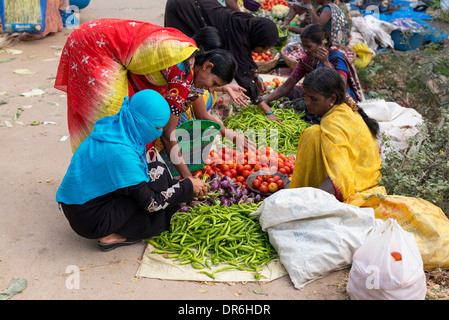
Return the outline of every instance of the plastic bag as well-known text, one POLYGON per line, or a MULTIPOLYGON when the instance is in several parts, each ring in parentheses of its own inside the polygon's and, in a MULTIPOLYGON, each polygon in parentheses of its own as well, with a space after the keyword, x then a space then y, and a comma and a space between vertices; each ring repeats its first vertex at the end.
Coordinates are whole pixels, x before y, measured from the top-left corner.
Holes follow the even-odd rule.
POLYGON ((403 230, 396 220, 390 218, 377 225, 365 241, 355 253, 353 257, 353 263, 349 275, 347 286, 347 291, 351 299, 358 300, 421 300, 425 299, 427 290, 426 285, 426 279, 423 267, 423 262, 413 234, 403 230))
POLYGON ((303 188, 284 189, 277 192, 265 199, 262 204, 252 215, 259 215, 259 221, 263 230, 268 233, 270 241, 278 253, 281 262, 287 271, 294 286, 299 289, 310 282, 337 270, 350 267, 353 255, 374 228, 374 211, 370 208, 360 208, 340 202, 332 195, 320 189, 307 187, 303 188))

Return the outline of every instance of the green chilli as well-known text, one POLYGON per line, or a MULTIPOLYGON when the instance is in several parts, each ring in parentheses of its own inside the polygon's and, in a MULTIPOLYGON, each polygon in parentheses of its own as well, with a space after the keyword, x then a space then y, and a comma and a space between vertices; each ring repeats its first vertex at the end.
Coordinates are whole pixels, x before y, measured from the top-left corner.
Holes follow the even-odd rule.
POLYGON ((181 265, 189 264, 196 269, 211 269, 211 265, 226 265, 210 273, 204 270, 199 271, 215 280, 215 273, 230 269, 251 271, 255 273, 255 279, 261 279, 258 273, 262 270, 262 266, 277 257, 277 253, 270 243, 267 233, 262 230, 258 220, 248 214, 258 209, 261 204, 242 204, 227 206, 216 205, 212 206, 200 205, 193 207, 187 212, 178 212, 172 217, 170 229, 146 241, 156 248, 152 253, 161 254, 181 265))

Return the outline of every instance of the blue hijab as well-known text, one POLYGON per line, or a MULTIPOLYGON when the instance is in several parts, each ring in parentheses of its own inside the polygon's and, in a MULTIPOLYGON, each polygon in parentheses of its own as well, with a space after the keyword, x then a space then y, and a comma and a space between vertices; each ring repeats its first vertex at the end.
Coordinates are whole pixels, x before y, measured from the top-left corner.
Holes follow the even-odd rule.
POLYGON ((102 118, 95 123, 94 129, 76 150, 66 173, 56 195, 56 201, 68 204, 83 204, 90 200, 122 188, 149 181, 147 162, 145 161, 146 145, 161 136, 163 127, 167 124, 170 116, 170 110, 167 102, 160 94, 155 91, 147 89, 136 93, 131 99, 125 98, 120 111, 115 115, 102 118))

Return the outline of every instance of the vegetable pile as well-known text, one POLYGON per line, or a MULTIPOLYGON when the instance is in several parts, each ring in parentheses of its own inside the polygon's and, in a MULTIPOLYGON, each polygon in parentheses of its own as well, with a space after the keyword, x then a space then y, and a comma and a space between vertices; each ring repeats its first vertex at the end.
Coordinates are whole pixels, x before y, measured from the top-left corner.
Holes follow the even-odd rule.
POLYGON ((210 206, 201 204, 190 208, 187 212, 179 211, 172 217, 170 230, 164 232, 157 236, 146 240, 156 248, 152 253, 162 254, 165 258, 172 259, 181 265, 191 264, 193 268, 202 269, 199 273, 203 273, 214 279, 216 273, 231 269, 255 272, 255 280, 261 280, 262 267, 270 261, 278 257, 276 252, 269 241, 267 233, 263 232, 256 217, 248 216, 260 206, 256 204, 241 204, 228 206, 214 205, 210 206))
POLYGON ((278 79, 280 78, 275 77, 270 81, 264 81, 267 86, 269 86, 269 90, 273 90, 277 88, 285 82, 278 79))
POLYGON ((285 186, 284 180, 282 180, 280 176, 276 175, 266 174, 262 175, 257 175, 255 179, 252 182, 252 187, 255 189, 260 190, 260 192, 265 193, 274 193, 278 191, 279 189, 283 189, 285 186))
POLYGON ((285 14, 285 16, 288 12, 288 2, 285 0, 265 0, 261 1, 262 5, 261 5, 260 9, 267 11, 271 11, 274 9, 277 15, 279 13, 277 12, 283 13, 285 9, 281 9, 278 5, 282 5, 282 7, 287 7, 285 14))
POLYGON ((274 104, 271 107, 275 115, 280 119, 282 123, 268 119, 258 107, 253 105, 249 105, 243 108, 240 112, 233 115, 223 121, 226 127, 240 133, 260 146, 270 146, 279 153, 287 155, 296 154, 296 152, 300 137, 302 131, 311 125, 303 119, 303 114, 298 114, 292 109, 286 109, 276 108, 279 101, 274 104))
MULTIPOLYGON (((212 191, 204 202, 207 204, 219 204, 227 206, 234 204, 251 202, 258 203, 266 198, 265 196, 252 192, 247 183, 247 178, 253 173, 265 169, 281 172, 288 177, 292 175, 295 162, 295 157, 292 155, 288 156, 276 153, 273 148, 268 146, 255 151, 247 151, 240 153, 235 150, 225 147, 216 151, 210 151, 209 156, 206 160, 204 168, 193 173, 194 177, 202 179, 209 183, 212 191)), ((180 210, 188 210, 188 206, 197 205, 197 201, 194 201, 182 206, 180 210)))
POLYGON ((252 52, 252 56, 253 60, 257 62, 266 61, 270 61, 274 59, 274 58, 269 50, 266 51, 261 53, 252 52))

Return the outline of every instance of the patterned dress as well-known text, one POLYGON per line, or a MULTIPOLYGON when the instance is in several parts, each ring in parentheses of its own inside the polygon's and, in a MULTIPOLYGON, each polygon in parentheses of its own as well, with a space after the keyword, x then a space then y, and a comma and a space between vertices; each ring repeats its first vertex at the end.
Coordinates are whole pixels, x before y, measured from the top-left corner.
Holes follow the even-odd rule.
POLYGON ((78 146, 90 133, 96 120, 117 113, 121 106, 125 96, 132 96, 135 92, 145 89, 152 89, 164 95, 174 114, 182 113, 182 105, 188 95, 193 76, 192 68, 187 72, 180 69, 184 61, 190 57, 197 49, 195 42, 179 31, 171 28, 166 28, 139 21, 115 19, 100 19, 83 24, 70 35, 63 50, 56 78, 55 88, 67 92, 68 118, 68 125, 73 153, 78 146))

